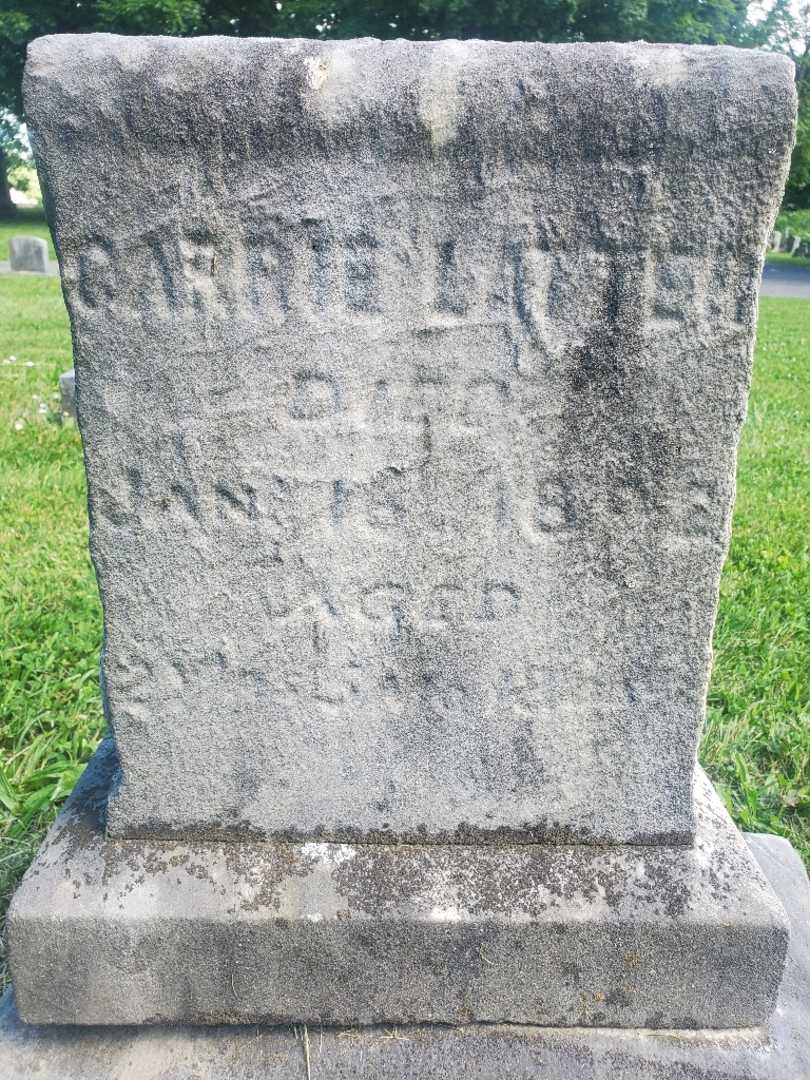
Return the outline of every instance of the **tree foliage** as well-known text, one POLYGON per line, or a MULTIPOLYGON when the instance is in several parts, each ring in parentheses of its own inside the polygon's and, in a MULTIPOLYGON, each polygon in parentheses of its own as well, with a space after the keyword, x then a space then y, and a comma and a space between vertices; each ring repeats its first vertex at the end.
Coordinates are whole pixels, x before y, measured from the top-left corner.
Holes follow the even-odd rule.
POLYGON ((794 0, 776 0, 763 20, 756 28, 754 42, 786 53, 796 65, 796 82, 799 100, 797 135, 785 197, 785 206, 793 208, 810 208, 810 4, 797 5, 794 0))
POLYGON ((715 44, 758 45, 787 51, 796 61, 801 103, 799 134, 788 194, 795 204, 810 205, 810 21, 807 7, 797 12, 794 0, 776 0, 770 13, 756 25, 748 21, 748 0, 375 0, 259 0, 0 0, 0 156, 12 165, 20 153, 19 121, 22 116, 20 86, 27 42, 42 34, 102 31, 130 34, 285 36, 332 38, 367 36, 429 40, 452 37, 509 40, 575 41, 638 40, 715 44))

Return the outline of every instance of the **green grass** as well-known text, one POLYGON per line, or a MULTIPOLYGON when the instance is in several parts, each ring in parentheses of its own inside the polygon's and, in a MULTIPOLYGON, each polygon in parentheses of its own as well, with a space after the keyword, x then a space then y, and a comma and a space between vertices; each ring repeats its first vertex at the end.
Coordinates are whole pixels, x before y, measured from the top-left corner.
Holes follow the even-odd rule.
MULTIPOLYGON (((79 436, 72 422, 58 423, 55 414, 58 373, 70 366, 69 330, 57 279, 0 277, 0 671, 0 911, 49 823, 100 737, 102 720, 97 684, 101 613, 88 557, 84 483, 79 436)), ((810 302, 765 298, 762 302, 751 408, 740 448, 738 495, 731 552, 723 577, 703 760, 743 829, 779 832, 788 837, 810 862, 810 724, 807 671, 810 649, 810 302)))
POLYGON ((97 681, 97 659, 100 642, 100 611, 87 550, 87 527, 80 439, 73 422, 57 423, 57 376, 72 364, 69 331, 58 279, 0 277, 0 601, 0 912, 12 886, 29 861, 44 828, 71 787, 96 744, 102 724, 97 681))
POLYGON ((16 235, 33 235, 47 240, 49 247, 49 258, 53 259, 56 257, 51 236, 42 210, 37 208, 20 208, 12 221, 0 221, 0 261, 7 261, 9 257, 9 240, 16 235))
POLYGON ((751 404, 739 452, 737 497, 730 554, 724 570, 714 643, 715 657, 701 759, 722 790, 739 825, 745 829, 777 832, 789 838, 810 864, 810 464, 810 301, 762 298, 751 404))

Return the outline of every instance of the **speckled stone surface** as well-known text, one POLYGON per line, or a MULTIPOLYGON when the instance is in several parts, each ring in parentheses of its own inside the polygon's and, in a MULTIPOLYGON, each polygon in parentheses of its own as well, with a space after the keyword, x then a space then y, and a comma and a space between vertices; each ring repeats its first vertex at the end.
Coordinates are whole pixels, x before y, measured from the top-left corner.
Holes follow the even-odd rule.
POLYGON ((114 836, 346 841, 689 843, 696 828, 691 786, 709 668, 715 602, 733 503, 735 448, 747 401, 759 271, 788 166, 796 106, 792 65, 776 52, 672 46, 138 38, 97 35, 41 38, 30 46, 25 81, 26 115, 53 228, 73 330, 79 415, 88 473, 91 544, 105 612, 104 689, 123 768, 108 819, 114 836))
POLYGON ((786 908, 792 927, 790 951, 776 1011, 766 1028, 737 1031, 663 1031, 568 1029, 475 1025, 456 1028, 431 1026, 337 1030, 316 1026, 211 1028, 165 1027, 85 1029, 32 1027, 19 1022, 10 992, 0 1006, 0 1075, 6 1080, 308 1080, 501 1080, 505 1077, 545 1080, 805 1080, 810 1074, 810 884, 800 858, 784 839, 766 836, 747 836, 756 859, 786 908))
POLYGON ((496 1021, 543 1024, 663 1027, 739 1027, 765 1021, 776 1000, 788 938, 784 912, 704 776, 698 775, 698 830, 694 848, 612 847, 545 845, 360 845, 105 840, 99 819, 116 762, 109 742, 95 758, 16 894, 8 915, 9 955, 20 1014, 28 1021, 83 1024, 293 1022, 351 1024, 496 1021))

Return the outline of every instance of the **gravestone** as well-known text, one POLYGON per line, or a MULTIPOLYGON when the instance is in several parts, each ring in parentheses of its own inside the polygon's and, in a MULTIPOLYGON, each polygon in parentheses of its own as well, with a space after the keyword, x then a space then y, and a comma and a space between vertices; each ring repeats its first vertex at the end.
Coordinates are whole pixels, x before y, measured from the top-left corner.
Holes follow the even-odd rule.
POLYGON ((788 114, 762 105, 764 131, 742 141, 723 116, 764 79, 780 88, 785 66, 754 55, 482 45, 316 47, 261 43, 133 43, 93 37, 45 41, 34 51, 27 82, 77 344, 95 560, 105 607, 104 694, 122 768, 108 811, 110 836, 353 841, 485 841, 686 844, 695 836, 694 757, 703 711, 717 583, 727 541, 736 439, 744 415, 759 268, 790 135, 788 114), (762 202, 740 211, 741 160, 754 171, 762 202), (691 110, 661 124, 657 102, 689 89, 691 110), (710 244, 703 230, 716 182, 724 193, 710 244), (87 132, 77 135, 59 110, 68 95, 87 132), (229 105, 258 79, 252 106, 233 117, 229 105), (724 141, 704 147, 699 136, 721 122, 724 141), (83 184, 66 168, 81 153, 83 184), (108 178, 114 160, 127 183, 108 178))
POLYGON ((61 412, 65 415, 76 418, 75 370, 73 368, 59 375, 60 404, 61 412))
POLYGON ((505 1023, 607 1027, 745 1028, 765 1022, 775 1006, 789 938, 783 908, 697 763, 720 569, 728 543, 737 441, 746 406, 760 269, 790 159, 795 103, 791 64, 774 54, 679 47, 87 37, 44 37, 29 48, 25 106, 52 219, 80 375, 92 550, 106 617, 101 686, 112 738, 103 746, 12 903, 8 949, 23 1021, 81 1025, 170 1023, 505 1023))
POLYGON ((48 267, 48 249, 47 242, 40 238, 32 236, 14 236, 9 240, 10 260, 10 267, 12 272, 24 272, 47 273, 48 267))

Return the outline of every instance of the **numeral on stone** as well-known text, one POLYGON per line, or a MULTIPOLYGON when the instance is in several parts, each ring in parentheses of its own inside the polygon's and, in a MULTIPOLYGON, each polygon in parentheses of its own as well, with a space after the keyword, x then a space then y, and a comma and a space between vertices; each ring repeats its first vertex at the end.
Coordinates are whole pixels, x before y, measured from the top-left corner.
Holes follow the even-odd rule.
POLYGON ((378 310, 378 275, 376 263, 376 250, 379 246, 377 241, 367 233, 351 238, 347 243, 344 257, 345 263, 345 295, 347 306, 354 312, 374 312, 378 310))
POLYGON ((77 260, 78 276, 78 298, 85 307, 92 309, 108 304, 113 300, 115 293, 115 260, 111 245, 104 240, 88 244, 80 253, 77 260))
POLYGON ((437 284, 436 309, 441 312, 458 315, 466 313, 469 306, 468 297, 474 282, 473 276, 463 270, 460 260, 459 244, 457 238, 449 238, 439 246, 437 254, 437 284))
POLYGON ((541 482, 538 486, 538 491, 534 527, 544 532, 553 532, 565 529, 572 525, 575 520, 575 514, 572 496, 568 488, 559 481, 549 480, 541 482))
POLYGON ((401 633, 405 617, 404 603, 405 599, 405 593, 403 587, 396 583, 388 582, 384 582, 367 587, 363 592, 360 604, 361 610, 367 619, 386 627, 391 637, 398 637, 401 633))
POLYGON ((487 377, 473 380, 468 384, 465 397, 463 417, 466 424, 472 426, 476 425, 487 426, 501 417, 509 398, 509 388, 506 382, 500 379, 487 377))
POLYGON ((483 585, 480 619, 484 621, 496 621, 514 613, 518 608, 520 600, 520 593, 518 588, 510 583, 488 582, 483 585))
POLYGON ((652 276, 653 317, 664 321, 683 322, 685 317, 684 313, 695 310, 700 283, 699 279, 704 268, 701 261, 692 256, 672 255, 662 257, 654 263, 652 276))
POLYGON ((513 278, 513 299, 514 309, 519 321, 532 338, 536 336, 545 315, 551 270, 551 255, 547 252, 530 248, 514 247, 511 255, 513 278))
POLYGON ((431 590, 428 607, 428 619, 436 623, 451 624, 458 622, 463 615, 464 595, 461 587, 453 584, 442 584, 436 586, 431 590))
POLYGON ((291 418, 297 420, 319 420, 337 412, 340 406, 337 386, 331 377, 317 372, 301 371, 295 377, 295 384, 288 410, 291 418))

